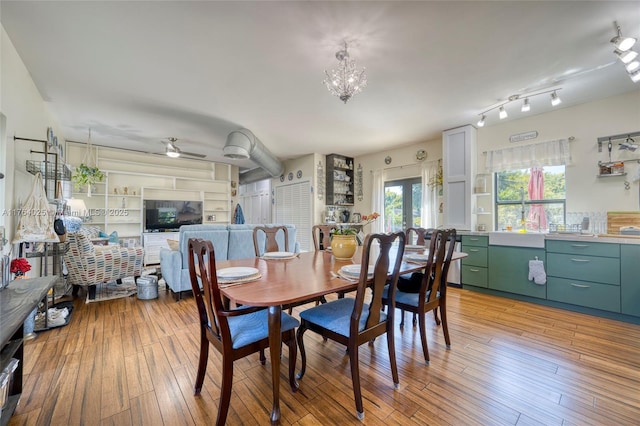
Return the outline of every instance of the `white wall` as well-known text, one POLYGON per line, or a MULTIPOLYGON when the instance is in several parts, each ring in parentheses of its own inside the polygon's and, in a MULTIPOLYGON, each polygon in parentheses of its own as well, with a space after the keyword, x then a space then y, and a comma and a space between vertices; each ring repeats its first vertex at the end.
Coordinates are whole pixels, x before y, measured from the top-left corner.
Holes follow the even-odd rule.
MULTIPOLYGON (((13 136, 34 139, 46 139, 46 129, 52 126, 60 141, 64 139, 57 133, 57 124, 50 114, 46 104, 31 78, 29 73, 4 29, 0 27, 0 111, 6 118, 6 123, 3 142, 0 146, 6 148, 2 151, 5 179, 4 186, 0 186, 0 207, 8 211, 17 207, 26 199, 31 189, 33 176, 26 172, 26 159, 41 161, 45 158, 38 154, 30 154, 30 150, 43 150, 43 144, 39 143, 20 141, 14 141, 13 136)), ((9 213, 0 216, 0 225, 4 224, 8 241, 12 240, 17 222, 17 218, 9 213)))
MULTIPOLYGON (((570 143, 573 164, 566 167, 567 205, 567 212, 586 211, 617 211, 639 210, 639 191, 638 170, 640 166, 636 161, 625 162, 626 177, 598 178, 598 161, 608 161, 608 153, 605 145, 602 153, 598 152, 597 138, 631 132, 640 131, 640 90, 633 92, 597 101, 560 109, 550 112, 478 129, 477 135, 478 145, 478 173, 484 170, 485 157, 482 153, 487 150, 515 146, 508 141, 510 135, 531 131, 538 131, 537 139, 516 143, 525 144, 540 142, 573 136, 575 140, 570 143), (625 189, 625 178, 630 184, 630 190, 625 189)), ((611 157, 616 160, 640 159, 640 150, 634 152, 617 150, 616 143, 611 157)))

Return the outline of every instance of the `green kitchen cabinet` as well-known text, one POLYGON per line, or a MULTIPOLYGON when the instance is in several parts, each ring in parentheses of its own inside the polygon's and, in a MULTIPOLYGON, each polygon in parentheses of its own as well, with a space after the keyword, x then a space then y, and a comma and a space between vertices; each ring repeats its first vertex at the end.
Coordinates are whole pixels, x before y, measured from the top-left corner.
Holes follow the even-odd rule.
POLYGON ((488 288, 488 236, 470 235, 463 235, 461 239, 461 251, 468 254, 467 258, 462 259, 461 272, 461 284, 465 285, 488 288))
POLYGON ((539 285, 529 280, 529 260, 545 260, 545 249, 541 248, 534 248, 491 245, 488 250, 488 288, 542 299, 546 299, 546 285, 539 285))
POLYGON ((621 313, 629 315, 640 316, 640 245, 622 244, 621 249, 621 313))

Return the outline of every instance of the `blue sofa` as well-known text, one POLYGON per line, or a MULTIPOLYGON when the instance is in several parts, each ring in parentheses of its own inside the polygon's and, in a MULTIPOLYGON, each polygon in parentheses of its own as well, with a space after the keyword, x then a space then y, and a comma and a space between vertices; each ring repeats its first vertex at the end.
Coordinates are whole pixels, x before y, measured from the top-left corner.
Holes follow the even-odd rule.
MULTIPOLYGON (((241 224, 215 225, 185 225, 180 228, 179 235, 179 250, 172 250, 164 248, 160 250, 160 263, 162 276, 170 289, 178 295, 184 291, 190 291, 191 287, 188 268, 188 238, 199 238, 212 241, 217 261, 231 259, 238 259, 255 257, 253 238, 253 229, 257 226, 275 227, 283 225, 275 224, 241 224)), ((296 239, 296 226, 285 224, 288 230, 289 246, 290 251, 299 252, 299 244, 296 239)), ((266 240, 264 233, 260 233, 258 241, 263 253, 266 245, 266 240)), ((280 231, 277 236, 278 243, 284 252, 283 235, 280 231)))

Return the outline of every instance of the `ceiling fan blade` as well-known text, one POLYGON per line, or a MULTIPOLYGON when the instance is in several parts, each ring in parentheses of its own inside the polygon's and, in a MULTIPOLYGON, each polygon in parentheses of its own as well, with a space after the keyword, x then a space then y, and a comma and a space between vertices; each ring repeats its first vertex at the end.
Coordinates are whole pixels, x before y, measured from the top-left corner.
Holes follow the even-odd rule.
POLYGON ((193 153, 189 152, 181 151, 181 156, 186 156, 198 158, 205 158, 206 156, 207 155, 197 153, 193 153))

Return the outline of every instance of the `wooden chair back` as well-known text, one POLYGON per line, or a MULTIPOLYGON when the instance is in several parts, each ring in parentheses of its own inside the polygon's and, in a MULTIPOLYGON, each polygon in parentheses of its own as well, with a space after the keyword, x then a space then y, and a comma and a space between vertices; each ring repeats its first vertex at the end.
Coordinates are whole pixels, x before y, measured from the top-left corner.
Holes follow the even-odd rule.
POLYGON ((433 228, 410 227, 405 230, 406 238, 406 244, 412 244, 425 246, 429 235, 431 235, 435 229, 433 228), (414 238, 417 240, 414 242, 414 238))
POLYGON ((265 227, 261 226, 258 226, 253 229, 253 238, 256 258, 264 254, 261 250, 259 242, 259 234, 264 233, 266 239, 265 252, 274 252, 281 251, 276 238, 278 233, 282 231, 284 238, 284 251, 289 251, 289 244, 288 229, 284 226, 265 227))
POLYGON ((312 228, 312 235, 313 239, 314 247, 316 251, 320 250, 324 250, 331 246, 331 234, 337 227, 334 223, 329 225, 314 225, 312 228))

